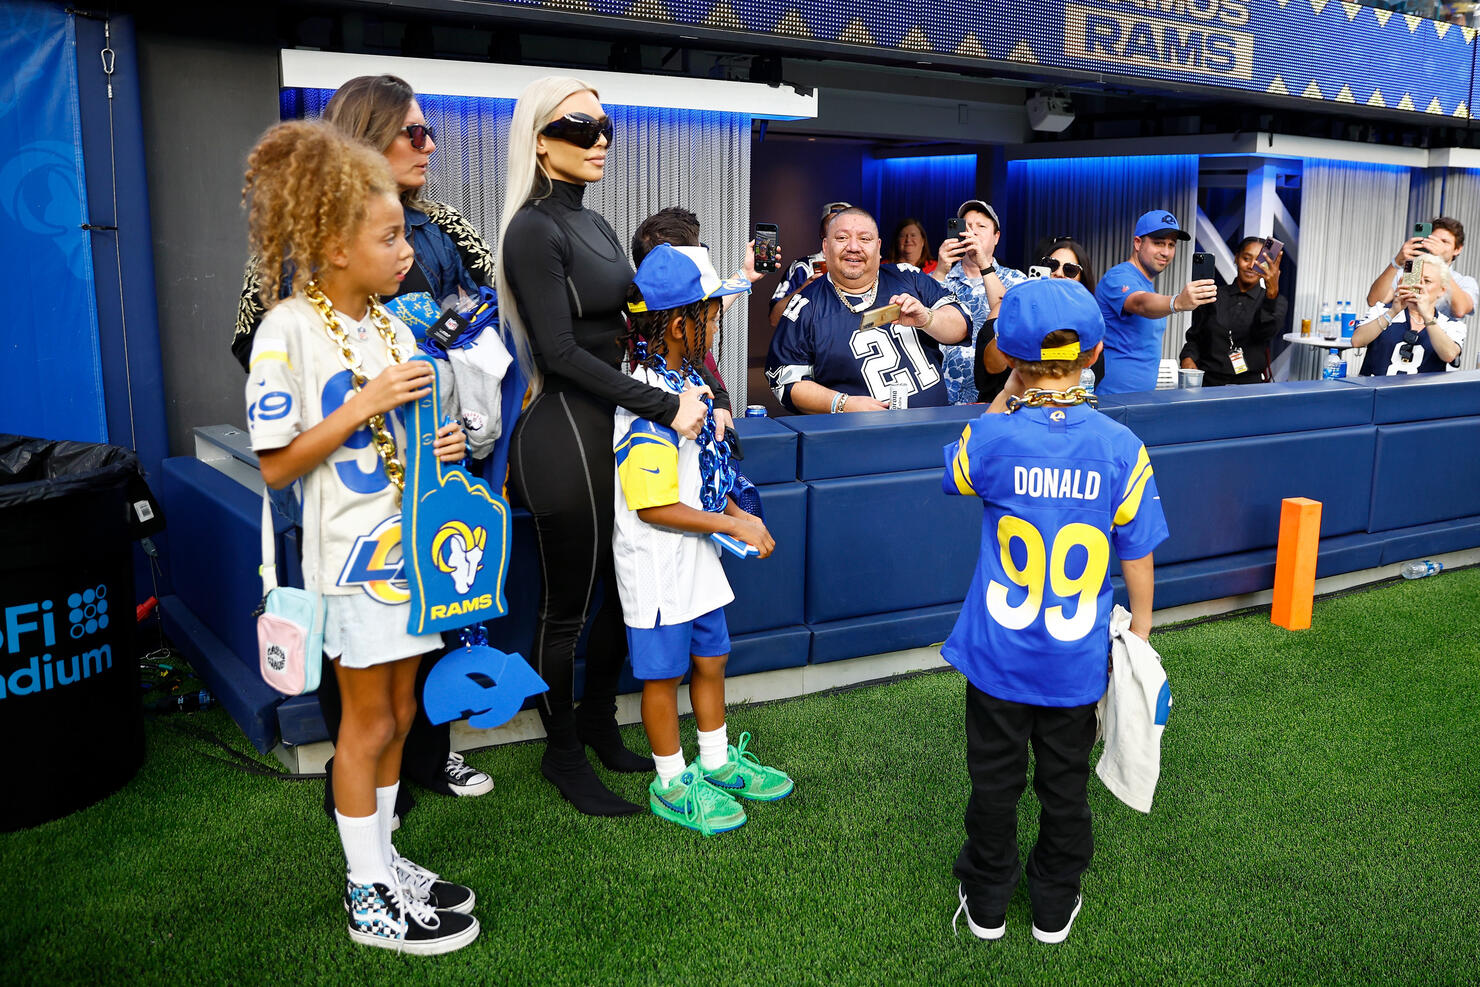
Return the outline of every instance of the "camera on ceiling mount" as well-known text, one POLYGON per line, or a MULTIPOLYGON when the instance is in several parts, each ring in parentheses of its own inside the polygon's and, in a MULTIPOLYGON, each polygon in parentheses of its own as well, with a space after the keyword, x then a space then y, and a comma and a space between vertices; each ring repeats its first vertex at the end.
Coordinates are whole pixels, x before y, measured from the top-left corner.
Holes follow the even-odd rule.
POLYGON ((1075 115, 1068 94, 1062 90, 1054 89, 1039 90, 1026 101, 1026 109, 1030 125, 1033 130, 1043 132, 1062 132, 1074 121, 1075 115))

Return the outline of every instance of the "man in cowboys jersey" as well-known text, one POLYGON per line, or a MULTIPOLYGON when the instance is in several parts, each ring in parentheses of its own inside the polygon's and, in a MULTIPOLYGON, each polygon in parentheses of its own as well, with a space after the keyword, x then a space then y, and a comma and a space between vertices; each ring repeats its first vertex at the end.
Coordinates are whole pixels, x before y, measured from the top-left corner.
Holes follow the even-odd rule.
POLYGON ((919 272, 880 264, 881 246, 876 220, 866 211, 853 206, 834 215, 823 243, 828 275, 800 290, 787 305, 771 343, 766 363, 766 375, 779 401, 790 411, 809 413, 888 410, 891 400, 908 407, 944 406, 950 403, 941 371, 941 343, 959 343, 968 336, 969 318, 959 302, 934 279, 919 272), (864 312, 893 304, 901 306, 898 319, 893 323, 865 328, 861 324, 864 312))

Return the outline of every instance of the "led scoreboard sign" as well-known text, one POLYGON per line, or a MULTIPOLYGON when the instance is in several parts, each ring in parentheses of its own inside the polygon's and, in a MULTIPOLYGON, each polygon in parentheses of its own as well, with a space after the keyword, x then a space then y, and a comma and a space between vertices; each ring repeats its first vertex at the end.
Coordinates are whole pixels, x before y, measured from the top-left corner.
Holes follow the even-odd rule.
POLYGON ((945 6, 920 0, 856 0, 842 5, 803 0, 497 0, 491 5, 521 8, 527 18, 568 25, 571 17, 665 24, 742 38, 750 50, 783 52, 797 49, 845 56, 860 49, 893 50, 907 59, 1011 65, 1052 81, 1054 68, 1064 70, 1065 77, 1106 76, 1129 86, 1153 90, 1161 83, 1180 89, 1235 90, 1468 119, 1476 30, 1339 0, 962 0, 945 6))
POLYGON ((1248 5, 1240 0, 1213 0, 1205 6, 1190 0, 1122 0, 1118 3, 1090 5, 1071 2, 1065 3, 1064 46, 1066 56, 1121 64, 1133 70, 1164 67, 1181 69, 1193 73, 1248 82, 1253 79, 1255 36, 1244 29, 1250 22, 1248 5))

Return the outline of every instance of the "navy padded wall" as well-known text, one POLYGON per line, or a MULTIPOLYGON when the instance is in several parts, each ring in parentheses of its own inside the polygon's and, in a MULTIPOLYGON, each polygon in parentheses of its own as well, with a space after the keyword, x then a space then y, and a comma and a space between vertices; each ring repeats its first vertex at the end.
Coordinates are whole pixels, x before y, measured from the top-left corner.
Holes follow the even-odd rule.
POLYGON ((791 482, 797 478, 797 432, 768 418, 742 418, 735 418, 735 432, 740 438, 744 459, 736 464, 740 472, 755 485, 791 482))
POLYGON ((1326 537, 1366 530, 1372 493, 1374 430, 1369 427, 1333 429, 1154 447, 1148 450, 1163 504, 1168 506, 1170 537, 1154 551, 1158 563, 1210 558, 1275 546, 1282 498, 1308 497, 1322 502, 1321 536, 1326 537))
POLYGON ((726 551, 721 556, 726 575, 735 594, 735 601, 725 610, 731 635, 802 624, 805 585, 807 488, 803 484, 792 482, 759 487, 767 526, 777 544, 773 554, 767 559, 741 559, 726 551))
POLYGON ((1370 391, 1319 381, 1294 382, 1193 389, 1175 389, 1105 397, 1103 407, 1124 409, 1123 421, 1148 446, 1213 441, 1223 439, 1371 424, 1373 400, 1370 391))
POLYGON ((1480 514, 1480 416, 1378 426, 1369 531, 1379 531, 1480 514))
POLYGON ((225 644, 234 658, 256 672, 257 646, 255 623, 252 613, 263 595, 258 570, 261 563, 261 497, 205 463, 187 456, 164 459, 157 493, 170 524, 170 564, 177 595, 194 616, 225 644))
POLYGON ((1480 371, 1456 371, 1452 372, 1405 375, 1390 377, 1365 377, 1347 378, 1351 383, 1373 393, 1375 400, 1373 421, 1378 424, 1421 421, 1455 417, 1480 416, 1480 371))
POLYGON ((1417 526, 1384 533, 1381 544, 1381 564, 1392 564, 1480 546, 1480 516, 1476 516, 1417 526))
POLYGON ((799 433, 800 441, 797 479, 808 480, 864 475, 939 467, 943 461, 942 448, 959 437, 966 423, 980 416, 986 410, 980 404, 948 407, 827 415, 794 416, 776 420, 799 433))
POLYGON ((950 603, 960 604, 969 585, 977 557, 983 511, 980 499, 945 495, 940 488, 943 465, 930 469, 818 481, 808 484, 806 617, 807 624, 950 603))
POLYGON ((812 625, 812 662, 819 663, 885 653, 913 648, 935 646, 943 643, 953 627, 962 607, 962 601, 908 611, 884 613, 812 625))

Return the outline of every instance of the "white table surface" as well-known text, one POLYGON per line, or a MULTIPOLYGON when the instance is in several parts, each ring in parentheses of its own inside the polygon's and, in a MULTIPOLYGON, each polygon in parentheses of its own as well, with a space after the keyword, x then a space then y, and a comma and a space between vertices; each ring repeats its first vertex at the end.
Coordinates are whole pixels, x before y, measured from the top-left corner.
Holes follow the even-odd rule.
POLYGON ((1288 342, 1324 348, 1349 349, 1352 345, 1350 337, 1340 338, 1333 340, 1329 340, 1313 332, 1311 336, 1303 336, 1297 332, 1285 333, 1282 338, 1288 342))

